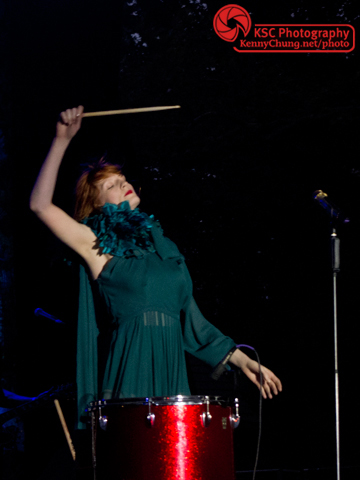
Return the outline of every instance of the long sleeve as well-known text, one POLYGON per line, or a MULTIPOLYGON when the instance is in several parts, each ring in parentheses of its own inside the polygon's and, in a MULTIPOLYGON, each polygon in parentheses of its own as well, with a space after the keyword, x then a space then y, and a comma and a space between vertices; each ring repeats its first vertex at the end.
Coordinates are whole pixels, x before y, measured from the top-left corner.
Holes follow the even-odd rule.
POLYGON ((224 335, 214 326, 204 318, 197 305, 193 297, 191 297, 183 309, 184 314, 183 337, 185 350, 200 359, 214 367, 218 364, 235 345, 235 343, 231 338, 224 335))

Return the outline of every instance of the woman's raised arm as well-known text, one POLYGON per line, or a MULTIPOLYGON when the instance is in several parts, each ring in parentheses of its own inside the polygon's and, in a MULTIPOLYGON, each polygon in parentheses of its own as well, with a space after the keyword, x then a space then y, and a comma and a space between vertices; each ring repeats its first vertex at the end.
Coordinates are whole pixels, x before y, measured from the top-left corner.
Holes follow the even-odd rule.
POLYGON ((45 211, 51 206, 57 178, 60 165, 64 156, 66 150, 69 145, 71 140, 80 129, 82 117, 83 107, 79 106, 80 107, 67 110, 61 113, 56 128, 56 134, 48 154, 43 164, 31 194, 30 201, 30 208, 41 218, 45 211))
POLYGON ((89 228, 77 222, 60 208, 53 204, 53 197, 59 169, 66 150, 72 139, 80 129, 83 110, 83 106, 76 107, 78 108, 69 109, 61 113, 56 128, 56 134, 48 154, 43 164, 31 194, 30 201, 30 208, 49 228, 57 237, 85 258, 91 244, 94 240, 94 236, 89 228))

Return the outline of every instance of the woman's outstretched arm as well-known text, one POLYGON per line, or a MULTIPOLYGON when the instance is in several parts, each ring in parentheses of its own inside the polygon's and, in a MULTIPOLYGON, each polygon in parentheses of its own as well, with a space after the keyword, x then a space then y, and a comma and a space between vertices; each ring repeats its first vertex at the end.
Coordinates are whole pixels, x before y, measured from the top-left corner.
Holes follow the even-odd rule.
POLYGON ((49 228, 57 237, 78 253, 85 258, 94 240, 94 235, 88 227, 77 222, 60 208, 53 204, 53 197, 57 179, 59 168, 67 148, 73 138, 79 130, 81 126, 83 107, 79 107, 62 112, 56 126, 56 134, 48 154, 42 166, 30 197, 30 208, 49 228))

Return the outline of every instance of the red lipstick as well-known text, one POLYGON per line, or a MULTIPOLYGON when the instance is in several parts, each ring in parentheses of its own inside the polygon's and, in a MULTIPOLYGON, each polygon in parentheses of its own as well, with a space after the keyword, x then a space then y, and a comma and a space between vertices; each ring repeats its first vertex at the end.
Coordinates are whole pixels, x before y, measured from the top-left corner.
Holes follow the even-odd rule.
POLYGON ((126 196, 133 193, 133 191, 132 190, 128 190, 125 195, 126 196))

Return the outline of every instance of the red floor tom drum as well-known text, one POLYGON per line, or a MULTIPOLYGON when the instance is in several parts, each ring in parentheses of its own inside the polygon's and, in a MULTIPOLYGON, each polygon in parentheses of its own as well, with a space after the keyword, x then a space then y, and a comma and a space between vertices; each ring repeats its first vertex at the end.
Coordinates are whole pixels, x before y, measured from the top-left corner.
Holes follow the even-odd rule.
POLYGON ((101 401, 90 404, 93 444, 93 462, 97 480, 154 480, 234 480, 233 429, 239 424, 238 406, 236 410, 220 397, 196 396, 175 396, 101 401))

